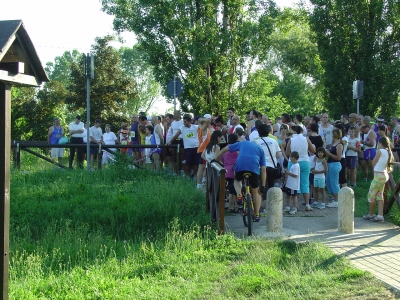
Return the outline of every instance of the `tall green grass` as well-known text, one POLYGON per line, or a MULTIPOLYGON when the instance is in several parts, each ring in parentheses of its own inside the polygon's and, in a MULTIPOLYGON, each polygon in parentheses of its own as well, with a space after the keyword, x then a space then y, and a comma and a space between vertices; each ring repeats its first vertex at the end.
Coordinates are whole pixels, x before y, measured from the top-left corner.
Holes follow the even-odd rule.
POLYGON ((194 181, 169 174, 156 175, 142 170, 132 170, 125 160, 99 171, 89 173, 79 170, 72 171, 53 169, 51 165, 30 158, 32 162, 25 162, 20 170, 12 169, 11 180, 11 217, 10 238, 9 299, 284 299, 391 299, 396 297, 370 274, 353 268, 346 259, 335 255, 324 245, 313 243, 298 244, 288 241, 270 241, 259 239, 239 239, 230 234, 218 236, 206 213, 204 195, 196 191, 194 181))

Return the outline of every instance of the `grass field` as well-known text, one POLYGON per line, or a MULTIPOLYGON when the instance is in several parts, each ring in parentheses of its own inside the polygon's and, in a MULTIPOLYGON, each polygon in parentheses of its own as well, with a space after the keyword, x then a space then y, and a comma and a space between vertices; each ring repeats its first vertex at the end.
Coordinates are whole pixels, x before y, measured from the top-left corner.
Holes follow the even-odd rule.
MULTIPOLYGON (((157 175, 144 171, 129 169, 123 162, 96 172, 57 170, 30 157, 23 157, 21 171, 13 169, 11 179, 10 264, 9 273, 9 299, 16 299, 361 299, 395 299, 395 295, 369 273, 354 269, 346 258, 336 256, 324 245, 316 243, 297 244, 290 241, 255 239, 239 239, 230 234, 218 236, 206 213, 204 195, 195 189, 195 183, 191 180, 169 174, 157 175)), ((356 194, 361 193, 362 185, 357 188, 356 194)))

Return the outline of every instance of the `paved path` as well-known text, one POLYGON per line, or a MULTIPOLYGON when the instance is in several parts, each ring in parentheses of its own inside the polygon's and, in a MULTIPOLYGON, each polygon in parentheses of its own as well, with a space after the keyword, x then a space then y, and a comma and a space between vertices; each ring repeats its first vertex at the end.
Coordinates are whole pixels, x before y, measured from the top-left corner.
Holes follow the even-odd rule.
MULTIPOLYGON (((315 209, 311 212, 305 212, 304 207, 300 205, 299 212, 294 217, 284 213, 283 222, 283 232, 279 234, 266 232, 266 218, 262 217, 260 223, 254 223, 254 235, 259 236, 264 236, 268 238, 279 237, 287 238, 300 242, 312 240, 324 243, 333 250, 336 254, 345 256, 349 258, 353 265, 362 270, 369 271, 379 279, 398 291, 400 291, 400 227, 387 222, 383 223, 376 223, 359 218, 355 218, 355 227, 354 234, 342 234, 337 231, 338 225, 337 216, 338 208, 315 209)), ((247 228, 243 226, 242 216, 239 214, 231 214, 227 213, 225 217, 226 229, 227 232, 233 232, 237 235, 242 237, 247 235, 247 228)))

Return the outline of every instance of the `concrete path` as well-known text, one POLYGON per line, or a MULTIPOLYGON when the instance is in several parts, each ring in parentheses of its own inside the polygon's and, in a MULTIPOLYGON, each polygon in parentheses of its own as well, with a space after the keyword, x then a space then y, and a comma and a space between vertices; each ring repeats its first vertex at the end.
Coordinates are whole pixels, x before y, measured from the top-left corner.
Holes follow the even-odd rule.
MULTIPOLYGON (((333 250, 336 254, 345 256, 349 258, 353 265, 362 270, 370 271, 371 273, 394 289, 400 292, 400 227, 387 222, 381 223, 376 223, 359 218, 355 218, 355 226, 354 234, 342 234, 337 231, 338 225, 337 215, 338 213, 338 208, 326 208, 322 210, 314 208, 313 212, 305 212, 305 206, 300 205, 299 211, 294 217, 284 213, 283 222, 283 232, 279 234, 266 232, 266 217, 262 217, 260 223, 254 223, 254 235, 269 238, 279 237, 296 241, 301 242, 313 240, 324 243, 333 250)), ((242 216, 239 214, 231 214, 227 213, 225 217, 226 232, 233 232, 238 236, 243 237, 247 236, 247 228, 243 226, 242 216)))

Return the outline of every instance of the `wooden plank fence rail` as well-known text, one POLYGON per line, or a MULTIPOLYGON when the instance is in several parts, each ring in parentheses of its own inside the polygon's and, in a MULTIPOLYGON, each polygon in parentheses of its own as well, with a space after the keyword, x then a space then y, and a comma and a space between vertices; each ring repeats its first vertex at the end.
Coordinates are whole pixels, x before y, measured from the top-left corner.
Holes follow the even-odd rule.
POLYGON ((392 206, 393 206, 394 202, 396 202, 399 209, 400 209, 400 194, 399 196, 400 188, 400 181, 396 184, 393 177, 392 173, 389 173, 389 179, 385 186, 384 199, 384 215, 388 214, 389 213, 392 206), (389 199, 387 199, 389 191, 391 191, 391 195, 390 195, 389 199))
MULTIPOLYGON (((67 166, 60 164, 45 156, 28 148, 87 148, 87 144, 72 144, 68 143, 62 144, 49 144, 48 142, 40 141, 14 141, 10 144, 13 151, 13 162, 15 167, 19 169, 20 167, 20 154, 21 150, 25 151, 42 159, 62 168, 67 168, 67 166)), ((115 154, 115 152, 108 149, 115 148, 119 149, 124 148, 132 149, 137 148, 152 148, 150 149, 159 148, 176 148, 178 153, 182 151, 180 145, 157 145, 156 147, 153 145, 119 145, 121 144, 113 145, 89 144, 90 148, 98 148, 98 153, 97 160, 98 168, 101 169, 102 149, 110 153, 115 154)), ((177 155, 177 169, 180 170, 181 166, 181 162, 179 159, 179 155, 177 155)), ((132 161, 136 167, 141 167, 137 164, 135 164, 133 158, 132 161)))
POLYGON ((210 213, 211 221, 214 222, 218 222, 218 234, 224 234, 225 230, 225 223, 224 219, 225 203, 226 181, 225 177, 226 171, 220 164, 215 162, 211 163, 207 162, 207 173, 206 196, 206 207, 210 213))

